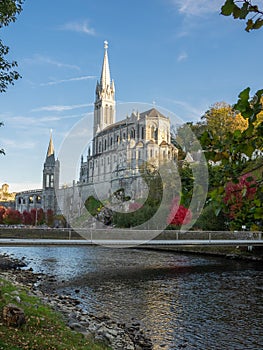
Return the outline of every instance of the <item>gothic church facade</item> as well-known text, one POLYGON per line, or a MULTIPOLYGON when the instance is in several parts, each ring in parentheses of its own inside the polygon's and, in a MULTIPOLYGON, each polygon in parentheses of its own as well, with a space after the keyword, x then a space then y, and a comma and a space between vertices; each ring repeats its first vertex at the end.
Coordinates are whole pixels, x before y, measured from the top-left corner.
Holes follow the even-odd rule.
POLYGON ((115 84, 111 79, 108 55, 108 43, 104 41, 104 55, 100 79, 97 83, 95 93, 92 146, 88 151, 88 156, 81 156, 80 174, 77 182, 73 181, 73 186, 59 188, 59 161, 55 159, 55 154, 51 135, 43 171, 43 189, 21 192, 16 195, 16 207, 20 212, 34 208, 41 208, 45 211, 50 209, 57 214, 63 214, 68 218, 73 215, 76 209, 80 213, 88 196, 96 194, 94 190, 94 185, 103 190, 106 197, 121 188, 125 188, 126 192, 133 198, 133 193, 140 194, 141 189, 140 174, 140 165, 147 162, 157 167, 162 162, 166 160, 177 160, 178 149, 171 143, 170 130, 170 120, 155 108, 142 112, 133 112, 124 119, 116 122, 115 84))
POLYGON ((96 89, 96 99, 94 105, 94 116, 92 150, 88 150, 88 155, 86 159, 82 157, 81 162, 79 184, 86 184, 110 182, 114 188, 114 183, 118 183, 119 179, 138 175, 140 165, 144 162, 150 162, 158 167, 159 163, 167 159, 172 160, 176 160, 179 151, 171 144, 170 129, 170 120, 154 108, 144 112, 131 113, 131 115, 120 121, 115 121, 116 110, 115 93, 115 85, 113 80, 111 80, 108 56, 108 43, 104 41, 104 56, 100 80, 97 84, 96 89))

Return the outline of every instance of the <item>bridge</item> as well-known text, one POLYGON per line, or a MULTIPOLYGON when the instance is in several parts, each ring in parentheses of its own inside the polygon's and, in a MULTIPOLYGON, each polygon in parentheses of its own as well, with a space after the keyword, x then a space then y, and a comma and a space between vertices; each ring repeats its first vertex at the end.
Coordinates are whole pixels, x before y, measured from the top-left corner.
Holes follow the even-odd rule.
POLYGON ((108 247, 114 247, 118 248, 125 247, 163 247, 182 247, 205 246, 263 246, 262 232, 234 231, 212 231, 208 232, 204 231, 189 231, 185 232, 179 231, 167 230, 160 233, 158 230, 143 230, 121 229, 111 228, 113 229, 92 229, 42 230, 37 230, 34 235, 28 230, 22 234, 18 229, 12 237, 3 234, 4 229, 0 231, 0 246, 83 246, 100 245, 108 247))

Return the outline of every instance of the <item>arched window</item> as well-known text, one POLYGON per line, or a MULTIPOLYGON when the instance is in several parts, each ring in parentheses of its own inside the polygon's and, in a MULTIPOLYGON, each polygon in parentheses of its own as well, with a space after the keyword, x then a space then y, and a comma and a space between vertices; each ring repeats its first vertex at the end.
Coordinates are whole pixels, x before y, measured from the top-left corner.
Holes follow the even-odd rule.
POLYGON ((106 150, 107 146, 107 140, 105 138, 104 143, 104 150, 106 150))
POLYGON ((151 126, 151 139, 155 139, 155 127, 153 126, 151 126))
POLYGON ((112 146, 113 142, 113 138, 111 136, 110 141, 110 146, 112 146))
POLYGON ((155 141, 158 141, 158 128, 156 128, 155 131, 155 136, 154 134, 155 141))
POLYGON ((109 122, 109 108, 107 104, 105 107, 105 123, 108 124, 109 122))
POLYGON ((141 138, 143 141, 144 137, 144 127, 141 127, 141 138))
POLYGON ((133 139, 135 138, 135 130, 133 127, 130 132, 130 136, 132 140, 133 139))
POLYGON ((126 136, 125 132, 124 134, 123 132, 123 138, 125 141, 126 136))
POLYGON ((101 141, 100 140, 99 145, 99 152, 103 151, 101 150, 102 146, 101 141))

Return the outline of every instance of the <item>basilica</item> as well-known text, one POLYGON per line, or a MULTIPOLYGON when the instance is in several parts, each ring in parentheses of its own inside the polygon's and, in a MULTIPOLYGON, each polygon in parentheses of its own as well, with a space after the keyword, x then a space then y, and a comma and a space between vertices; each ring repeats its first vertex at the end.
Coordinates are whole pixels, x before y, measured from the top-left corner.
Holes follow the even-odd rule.
POLYGON ((170 120, 159 112, 154 108, 147 111, 139 112, 134 112, 129 116, 122 120, 116 122, 115 117, 116 113, 115 108, 116 104, 115 99, 115 85, 113 80, 111 80, 108 56, 108 44, 105 40, 104 45, 104 56, 100 80, 97 84, 96 89, 96 97, 94 105, 94 113, 93 134, 92 151, 88 150, 88 155, 85 161, 82 156, 79 182, 82 184, 87 183, 97 183, 107 181, 114 181, 122 177, 128 177, 137 173, 142 162, 147 162, 154 163, 157 167, 160 161, 176 159, 178 151, 171 143, 170 130, 170 120))
POLYGON ((129 193, 135 192, 140 194, 140 181, 136 181, 140 176, 140 165, 145 162, 152 164, 157 167, 162 162, 166 160, 175 161, 178 155, 178 149, 171 143, 170 130, 170 120, 155 108, 146 111, 134 112, 120 121, 116 121, 115 83, 111 78, 108 54, 108 42, 104 41, 104 54, 100 78, 96 85, 93 124, 93 135, 92 144, 87 151, 87 156, 81 158, 79 180, 73 181, 73 185, 66 188, 59 188, 59 160, 55 158, 55 152, 51 135, 43 170, 43 188, 38 190, 21 192, 16 195, 16 208, 20 211, 36 208, 50 209, 55 213, 70 213, 77 207, 81 207, 89 195, 94 194, 94 185, 104 190, 105 196, 109 195, 120 188, 124 188, 129 193))

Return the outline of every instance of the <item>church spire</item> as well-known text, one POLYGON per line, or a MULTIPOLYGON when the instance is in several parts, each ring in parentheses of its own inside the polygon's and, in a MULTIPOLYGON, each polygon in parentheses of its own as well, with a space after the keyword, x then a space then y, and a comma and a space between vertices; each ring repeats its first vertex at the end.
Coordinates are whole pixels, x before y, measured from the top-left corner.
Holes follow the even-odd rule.
POLYGON ((51 157, 49 156, 54 155, 55 151, 54 153, 54 148, 52 136, 52 129, 50 132, 50 139, 48 148, 46 158, 51 157))
POLYGON ((111 81, 110 76, 110 72, 108 56, 108 51, 107 53, 108 46, 108 42, 106 41, 104 41, 104 56, 102 70, 101 72, 100 85, 102 89, 107 89, 107 85, 108 86, 110 87, 111 81))
POLYGON ((104 55, 101 73, 101 77, 99 82, 97 82, 96 89, 96 99, 94 105, 94 119, 93 134, 94 136, 108 126, 115 123, 115 86, 113 80, 111 81, 109 64, 108 53, 108 42, 104 40, 104 55))

